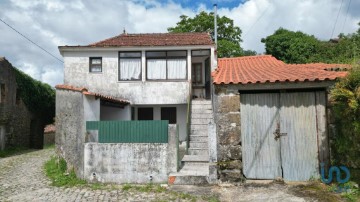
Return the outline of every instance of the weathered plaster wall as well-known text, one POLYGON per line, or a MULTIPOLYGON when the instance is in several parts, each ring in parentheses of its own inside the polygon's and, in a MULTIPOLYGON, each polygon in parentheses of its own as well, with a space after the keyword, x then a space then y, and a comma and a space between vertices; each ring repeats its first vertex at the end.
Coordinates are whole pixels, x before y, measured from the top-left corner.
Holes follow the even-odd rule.
POLYGON ((0 84, 4 84, 4 92, 0 93, 4 95, 2 100, 0 97, 0 125, 2 128, 2 137, 0 145, 0 150, 9 147, 20 146, 25 147, 29 147, 42 148, 43 140, 43 127, 42 123, 33 116, 27 108, 21 99, 17 98, 17 86, 16 82, 15 73, 11 64, 4 58, 0 58, 0 84), (37 130, 40 129, 41 131, 37 130))
POLYGON ((240 181, 243 179, 242 170, 241 137, 240 122, 240 94, 236 91, 227 89, 226 86, 219 85, 215 85, 215 93, 213 97, 214 107, 214 115, 216 126, 218 149, 217 153, 218 175, 220 181, 240 181))
POLYGON ((85 179, 95 182, 134 183, 147 183, 151 182, 158 183, 163 183, 167 181, 169 173, 177 171, 176 125, 169 125, 169 143, 124 143, 108 144, 100 143, 85 143, 84 162, 84 175, 85 179))
MULTIPOLYGON (((64 53, 64 83, 70 85, 81 87, 87 87, 89 91, 100 92, 109 96, 124 98, 131 101, 132 104, 183 104, 187 103, 187 97, 189 93, 189 81, 178 81, 174 82, 168 81, 163 82, 151 81, 118 81, 118 51, 101 51, 94 52, 84 52, 80 53, 76 52, 68 52, 64 53), (89 57, 102 57, 103 67, 101 73, 89 73, 89 57)), ((142 74, 145 74, 145 68, 143 68, 142 74)), ((142 62, 145 63, 145 57, 142 62)))
POLYGON ((110 120, 131 120, 131 107, 132 106, 128 105, 123 108, 114 107, 104 106, 101 105, 100 108, 100 120, 105 120, 103 121, 110 120))
POLYGON ((69 169, 73 168, 78 176, 81 177, 83 176, 83 143, 85 143, 86 131, 85 132, 84 105, 84 101, 83 94, 76 92, 65 90, 56 90, 56 137, 55 135, 56 150, 58 154, 65 159, 68 165, 69 169))

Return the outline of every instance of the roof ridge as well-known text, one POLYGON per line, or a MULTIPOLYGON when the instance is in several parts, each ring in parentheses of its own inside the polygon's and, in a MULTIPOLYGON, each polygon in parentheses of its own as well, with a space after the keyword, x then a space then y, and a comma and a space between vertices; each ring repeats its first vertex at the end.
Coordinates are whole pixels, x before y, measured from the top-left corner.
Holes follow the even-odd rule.
POLYGON ((122 33, 118 35, 99 41, 89 44, 88 45, 88 46, 92 46, 103 43, 104 42, 122 37, 140 36, 147 36, 164 35, 203 35, 205 34, 210 36, 210 33, 208 32, 162 32, 160 33, 122 33))

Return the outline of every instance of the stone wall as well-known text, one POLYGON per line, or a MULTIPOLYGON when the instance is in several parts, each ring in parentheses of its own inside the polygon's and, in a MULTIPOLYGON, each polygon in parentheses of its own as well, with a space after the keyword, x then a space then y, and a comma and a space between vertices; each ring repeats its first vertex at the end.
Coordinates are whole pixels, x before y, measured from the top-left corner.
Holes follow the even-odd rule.
POLYGON ((241 142, 240 117, 240 94, 236 91, 228 89, 222 85, 214 85, 215 93, 213 97, 214 103, 214 114, 216 126, 218 146, 218 152, 217 150, 218 160, 218 177, 221 182, 229 181, 234 182, 242 181, 244 178, 242 174, 242 165, 241 142))
POLYGON ((0 83, 3 86, 1 94, 4 95, 0 101, 0 128, 2 128, 2 138, 4 142, 1 143, 0 149, 4 149, 10 147, 23 147, 42 148, 43 144, 43 126, 40 120, 33 116, 31 112, 27 108, 21 99, 17 96, 17 87, 15 73, 11 64, 4 58, 0 58, 0 83))

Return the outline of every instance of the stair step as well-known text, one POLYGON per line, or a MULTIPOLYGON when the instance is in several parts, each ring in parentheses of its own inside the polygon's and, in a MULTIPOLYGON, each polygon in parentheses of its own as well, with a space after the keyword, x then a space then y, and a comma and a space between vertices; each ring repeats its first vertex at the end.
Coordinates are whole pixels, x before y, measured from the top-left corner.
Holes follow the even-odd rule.
POLYGON ((181 160, 184 162, 209 162, 209 156, 207 155, 184 155, 183 159, 181 160))
POLYGON ((204 141, 202 142, 208 141, 208 137, 206 133, 206 135, 202 135, 201 134, 197 135, 190 135, 190 141, 204 141))
POLYGON ((196 175, 180 173, 171 173, 169 176, 169 182, 173 182, 170 184, 179 185, 202 185, 209 184, 208 179, 208 175, 204 174, 205 175, 196 175))
POLYGON ((192 131, 193 130, 206 130, 206 132, 208 128, 208 124, 192 124, 190 126, 192 131))
POLYGON ((191 121, 191 125, 193 125, 200 124, 205 125, 209 124, 212 120, 212 119, 196 118, 192 118, 191 121))
POLYGON ((213 119, 213 114, 211 113, 203 113, 205 114, 199 113, 192 113, 191 116, 192 120, 193 118, 198 119, 198 118, 205 119, 213 119))
POLYGON ((212 110, 212 105, 210 104, 196 104, 198 105, 193 105, 191 106, 192 110, 195 109, 210 110, 212 110))
POLYGON ((189 147, 200 148, 208 148, 208 142, 206 141, 191 141, 190 139, 189 146, 189 147))
POLYGON ((192 114, 196 113, 203 114, 212 114, 213 113, 212 109, 192 109, 191 112, 192 114))
POLYGON ((189 148, 188 150, 188 154, 191 155, 208 155, 208 148, 189 148))
POLYGON ((194 105, 201 104, 211 104, 212 103, 211 100, 192 100, 192 102, 190 102, 194 105))

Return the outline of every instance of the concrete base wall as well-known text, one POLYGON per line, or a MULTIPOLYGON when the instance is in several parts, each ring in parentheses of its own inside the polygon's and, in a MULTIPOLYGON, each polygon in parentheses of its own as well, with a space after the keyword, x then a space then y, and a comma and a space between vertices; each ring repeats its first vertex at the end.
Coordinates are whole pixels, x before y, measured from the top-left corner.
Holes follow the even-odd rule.
POLYGON ((163 183, 167 182, 168 175, 172 172, 177 172, 177 142, 176 125, 169 125, 169 139, 168 143, 85 143, 84 150, 84 178, 89 181, 92 182, 133 183, 148 183, 152 182, 157 183, 163 183))

